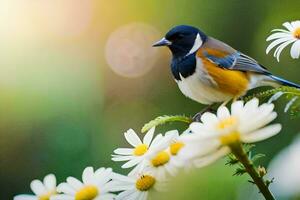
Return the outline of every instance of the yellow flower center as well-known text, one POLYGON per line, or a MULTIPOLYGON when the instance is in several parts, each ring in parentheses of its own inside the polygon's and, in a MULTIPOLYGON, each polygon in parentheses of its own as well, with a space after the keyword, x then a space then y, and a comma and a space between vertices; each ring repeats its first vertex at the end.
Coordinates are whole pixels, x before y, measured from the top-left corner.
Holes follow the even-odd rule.
POLYGON ((298 28, 294 31, 294 37, 298 39, 300 39, 300 27, 298 28))
POLYGON ((234 125, 237 123, 237 118, 236 118, 232 116, 227 118, 226 118, 222 120, 217 124, 217 128, 220 129, 225 129, 234 125))
POLYGON ((92 200, 96 197, 98 196, 99 192, 98 188, 94 186, 86 186, 84 187, 75 194, 75 200, 92 200))
POLYGON ((38 200, 50 200, 50 197, 55 194, 57 193, 55 192, 49 192, 46 194, 42 195, 38 197, 38 200))
POLYGON ((170 156, 167 152, 163 151, 162 151, 158 153, 157 153, 155 157, 151 160, 151 162, 154 167, 158 167, 163 165, 169 162, 170 158, 170 156))
POLYGON ((240 141, 240 133, 236 131, 232 132, 228 134, 224 135, 221 135, 219 138, 220 142, 224 145, 230 145, 240 141))
POLYGON ((152 188, 156 181, 155 178, 149 175, 144 175, 140 177, 136 182, 136 188, 141 191, 147 191, 152 188))
POLYGON ((181 150, 184 145, 184 143, 180 142, 174 142, 176 143, 173 143, 170 145, 170 149, 171 155, 177 155, 180 150, 181 150))
POLYGON ((134 150, 134 155, 136 156, 140 156, 144 155, 147 151, 148 150, 148 146, 145 144, 139 144, 141 145, 136 146, 134 150))

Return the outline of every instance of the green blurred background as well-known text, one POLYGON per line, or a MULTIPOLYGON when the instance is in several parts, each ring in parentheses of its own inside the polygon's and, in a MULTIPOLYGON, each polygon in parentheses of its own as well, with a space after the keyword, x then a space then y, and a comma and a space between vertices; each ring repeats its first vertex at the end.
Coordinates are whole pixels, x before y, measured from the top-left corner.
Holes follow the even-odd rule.
MULTIPOLYGON (((0 199, 7 200, 20 193, 30 193, 29 182, 35 178, 41 178, 48 173, 54 173, 61 182, 69 175, 80 177, 85 166, 112 166, 117 172, 125 172, 119 169, 120 163, 114 163, 109 159, 114 148, 126 145, 122 133, 131 127, 139 131, 143 124, 159 115, 170 114, 181 114, 192 115, 200 110, 202 106, 186 98, 181 94, 171 76, 169 67, 170 55, 167 49, 153 49, 151 44, 162 37, 166 31, 176 24, 187 24, 197 26, 208 34, 224 41, 255 58, 276 74, 296 82, 300 83, 299 75, 300 71, 299 60, 292 60, 289 56, 289 51, 285 50, 279 63, 270 55, 264 54, 267 44, 265 40, 273 28, 279 28, 283 22, 299 19, 300 1, 296 0, 289 1, 271 0, 266 1, 256 0, 251 1, 233 0, 222 1, 216 0, 192 0, 188 1, 170 0, 161 1, 157 0, 38 0, 0 0, 0 7, 0 145, 0 199)), ((153 199, 244 199, 245 193, 249 197, 256 189, 247 182, 247 177, 232 177, 234 170, 224 165, 224 161, 220 161, 212 166, 183 175, 171 182, 171 193, 157 196, 153 199)), ((300 128, 297 123, 299 119, 291 120, 283 112, 283 103, 279 101, 277 109, 280 113, 279 121, 285 125, 281 134, 257 145, 256 151, 268 154, 262 161, 265 166, 275 154, 293 140, 300 128)), ((157 129, 161 131, 176 128, 185 129, 182 125, 174 124, 157 129)))

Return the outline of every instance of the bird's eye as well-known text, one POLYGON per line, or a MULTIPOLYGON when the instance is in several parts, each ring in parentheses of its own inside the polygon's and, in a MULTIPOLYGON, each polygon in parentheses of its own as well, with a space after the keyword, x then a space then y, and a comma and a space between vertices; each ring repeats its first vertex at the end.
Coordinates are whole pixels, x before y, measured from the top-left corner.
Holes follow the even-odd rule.
POLYGON ((178 34, 174 34, 168 37, 170 38, 167 38, 171 41, 179 40, 183 38, 184 36, 184 34, 180 33, 176 33, 178 34))
POLYGON ((177 37, 179 39, 183 38, 184 36, 184 34, 178 34, 177 37))

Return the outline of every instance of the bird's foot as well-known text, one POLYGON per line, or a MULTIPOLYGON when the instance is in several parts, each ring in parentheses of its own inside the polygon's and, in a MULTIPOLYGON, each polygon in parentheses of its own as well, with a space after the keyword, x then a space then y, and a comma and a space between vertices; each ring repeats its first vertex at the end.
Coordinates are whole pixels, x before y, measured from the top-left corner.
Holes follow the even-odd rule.
POLYGON ((194 115, 192 119, 194 122, 200 122, 201 120, 201 116, 206 112, 214 112, 214 109, 213 111, 212 106, 209 106, 205 108, 199 112, 194 115))

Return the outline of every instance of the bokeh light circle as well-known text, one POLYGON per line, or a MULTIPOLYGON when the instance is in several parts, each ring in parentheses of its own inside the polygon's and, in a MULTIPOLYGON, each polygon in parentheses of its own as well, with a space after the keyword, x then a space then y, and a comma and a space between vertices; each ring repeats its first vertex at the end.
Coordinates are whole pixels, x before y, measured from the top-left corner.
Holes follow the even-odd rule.
POLYGON ((126 77, 138 77, 143 75, 150 71, 156 62, 159 56, 157 49, 152 47, 152 45, 155 41, 159 39, 160 33, 153 27, 149 25, 142 23, 132 23, 123 26, 114 31, 109 37, 107 42, 105 51, 106 57, 107 62, 113 71, 119 75, 126 77))

